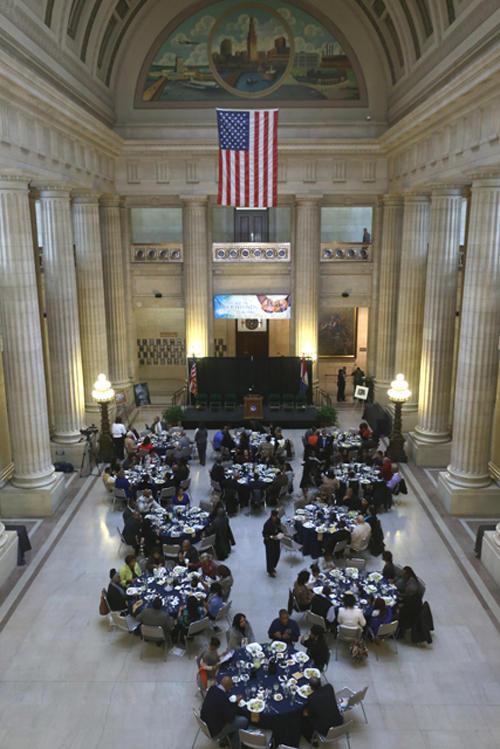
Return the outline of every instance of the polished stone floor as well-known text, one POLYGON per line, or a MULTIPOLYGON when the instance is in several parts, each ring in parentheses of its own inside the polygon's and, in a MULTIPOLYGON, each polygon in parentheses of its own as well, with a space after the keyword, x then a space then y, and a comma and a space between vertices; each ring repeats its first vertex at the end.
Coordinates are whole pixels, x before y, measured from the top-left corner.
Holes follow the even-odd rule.
MULTIPOLYGON (((33 554, 26 570, 0 602, 0 748, 129 749, 183 749, 192 745, 196 730, 191 708, 200 704, 196 693, 194 661, 170 655, 164 664, 161 651, 151 647, 140 661, 140 643, 135 638, 129 653, 127 637, 118 635, 111 645, 107 620, 98 614, 100 589, 107 584, 108 568, 120 565, 116 525, 122 525, 120 514, 109 512, 100 479, 76 477, 72 482, 73 497, 33 554)), ((461 748, 500 749, 500 606, 491 581, 472 559, 454 529, 432 501, 432 478, 408 466, 404 469, 410 491, 398 507, 381 517, 388 547, 399 564, 410 564, 427 583, 426 597, 434 614, 435 634, 432 646, 420 647, 400 642, 397 656, 390 645, 382 645, 378 663, 372 649, 365 665, 354 666, 346 649, 330 664, 329 677, 335 688, 369 686, 365 704, 369 723, 365 724, 361 711, 353 712, 352 749, 456 749, 461 748)), ((266 513, 248 517, 241 514, 231 522, 237 544, 228 562, 234 574, 233 610, 247 613, 258 639, 264 640, 270 621, 287 601, 287 592, 298 571, 312 561, 281 557, 276 580, 266 576, 261 530, 266 513)), ((208 462, 205 470, 194 463, 192 489, 195 501, 208 496, 208 462)), ((360 417, 349 408, 341 411, 342 426, 356 425, 360 417)), ((290 432, 297 449, 296 470, 300 472, 300 433, 290 432)), ((368 558, 369 569, 380 569, 380 558, 368 558)), ((211 745, 202 735, 196 744, 202 749, 211 745)))

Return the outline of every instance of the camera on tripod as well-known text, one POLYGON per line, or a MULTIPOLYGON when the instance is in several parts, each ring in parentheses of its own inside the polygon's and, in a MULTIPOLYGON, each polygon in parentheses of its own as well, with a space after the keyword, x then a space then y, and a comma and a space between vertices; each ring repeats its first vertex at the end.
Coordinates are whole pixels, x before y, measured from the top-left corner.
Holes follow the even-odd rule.
POLYGON ((80 432, 88 441, 90 441, 93 435, 97 434, 99 430, 98 429, 94 424, 91 424, 90 426, 85 429, 81 429, 80 432))

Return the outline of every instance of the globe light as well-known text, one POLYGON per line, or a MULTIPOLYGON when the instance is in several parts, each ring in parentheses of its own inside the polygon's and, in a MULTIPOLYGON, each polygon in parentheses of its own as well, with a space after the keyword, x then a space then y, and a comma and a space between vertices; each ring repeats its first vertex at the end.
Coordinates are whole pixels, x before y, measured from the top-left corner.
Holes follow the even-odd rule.
POLYGON ((398 374, 395 380, 391 382, 391 387, 388 391, 388 395, 391 400, 397 402, 406 402, 411 396, 411 392, 408 388, 408 384, 405 380, 403 374, 398 374))
POLYGON ((114 391, 111 387, 111 383, 109 382, 104 374, 100 374, 97 380, 94 385, 94 389, 92 392, 92 396, 94 400, 100 403, 105 403, 109 402, 113 399, 114 395, 114 391))

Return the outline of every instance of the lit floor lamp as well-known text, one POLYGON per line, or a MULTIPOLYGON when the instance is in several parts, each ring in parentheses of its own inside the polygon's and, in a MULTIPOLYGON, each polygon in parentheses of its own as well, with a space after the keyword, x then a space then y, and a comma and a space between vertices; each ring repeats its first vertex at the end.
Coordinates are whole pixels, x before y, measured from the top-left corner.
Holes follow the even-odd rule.
POLYGON ((404 403, 408 401, 411 396, 411 392, 408 388, 408 384, 405 380, 403 374, 398 374, 395 381, 391 382, 391 387, 388 391, 389 399, 395 404, 395 408, 389 445, 386 454, 393 463, 402 462, 407 462, 407 456, 404 449, 404 440, 402 432, 402 407, 404 403))
POLYGON ((101 413, 101 423, 98 458, 100 462, 110 462, 113 456, 114 451, 111 436, 108 410, 108 406, 114 397, 114 391, 111 387, 111 383, 106 378, 105 374, 100 374, 97 381, 94 385, 94 389, 92 393, 93 399, 100 405, 101 413))

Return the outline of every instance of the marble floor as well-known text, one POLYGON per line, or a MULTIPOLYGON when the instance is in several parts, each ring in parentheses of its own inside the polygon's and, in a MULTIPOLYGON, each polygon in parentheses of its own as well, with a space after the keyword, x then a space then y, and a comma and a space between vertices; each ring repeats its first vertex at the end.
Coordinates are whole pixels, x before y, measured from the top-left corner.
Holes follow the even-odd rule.
MULTIPOLYGON (((0 600, 0 749, 64 749, 142 749, 191 747, 196 730, 191 709, 200 705, 196 690, 194 661, 170 655, 165 664, 160 650, 149 648, 141 662, 139 641, 134 639, 129 653, 127 637, 117 636, 111 645, 107 620, 98 614, 100 589, 107 584, 108 569, 119 565, 117 527, 122 525, 120 514, 109 512, 100 480, 91 476, 72 480, 72 497, 32 554, 28 567, 0 600)), ((403 468, 410 492, 392 512, 381 516, 387 544, 399 564, 410 564, 427 584, 427 597, 436 623, 433 645, 421 647, 399 642, 397 656, 390 645, 382 645, 378 663, 372 649, 365 665, 353 665, 346 648, 329 667, 329 679, 337 689, 347 685, 355 689, 369 685, 365 704, 369 724, 365 724, 360 710, 353 713, 352 749, 466 749, 500 749, 500 611, 498 592, 471 553, 472 539, 456 537, 455 527, 434 504, 430 477, 410 466, 403 468)), ((228 562, 236 581, 232 592, 233 610, 246 612, 258 639, 265 640, 268 624, 287 600, 287 592, 300 569, 311 563, 310 558, 294 561, 282 556, 275 580, 267 577, 261 533, 265 512, 247 518, 241 514, 231 522, 237 544, 228 562)), ((195 501, 208 496, 208 467, 192 466, 192 491, 195 501)), ((349 408, 341 411, 342 426, 356 425, 360 417, 349 408)), ((290 432, 297 448, 296 469, 300 473, 300 433, 290 432)), ((380 569, 380 558, 369 558, 368 569, 380 569)), ((203 749, 211 744, 201 735, 196 746, 203 749)))

